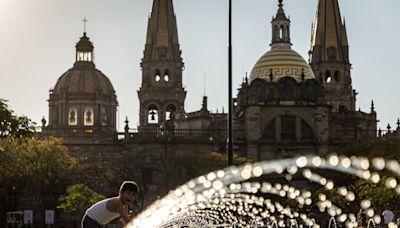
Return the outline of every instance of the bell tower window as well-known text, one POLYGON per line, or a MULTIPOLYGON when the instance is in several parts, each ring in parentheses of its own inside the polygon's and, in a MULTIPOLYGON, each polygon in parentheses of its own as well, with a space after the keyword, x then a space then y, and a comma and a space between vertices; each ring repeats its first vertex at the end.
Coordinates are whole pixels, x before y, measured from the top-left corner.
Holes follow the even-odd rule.
POLYGON ((150 105, 148 109, 148 123, 151 124, 158 124, 158 110, 156 106, 154 105, 150 105))
POLYGON ((81 37, 79 41, 76 45, 76 62, 93 62, 94 58, 93 57, 93 52, 94 48, 93 45, 90 40, 89 37, 86 36, 86 32, 85 31, 82 37, 81 37))
POLYGON ((157 69, 155 74, 155 78, 154 78, 156 82, 159 82, 161 78, 161 75, 159 70, 157 69))
POLYGON ((77 57, 76 61, 83 62, 92 62, 92 53, 90 52, 82 52, 78 51, 77 53, 77 57))
POLYGON ((165 70, 164 77, 164 81, 167 82, 170 80, 169 71, 167 70, 165 70))
POLYGON ((332 79, 332 77, 330 71, 326 71, 325 77, 326 81, 326 83, 329 83, 327 84, 331 83, 332 79))
POLYGON ((334 78, 336 82, 339 82, 340 80, 339 71, 335 71, 334 78))
POLYGON ((166 112, 166 120, 169 120, 174 119, 174 114, 176 110, 175 106, 171 104, 170 103, 167 107, 166 112))

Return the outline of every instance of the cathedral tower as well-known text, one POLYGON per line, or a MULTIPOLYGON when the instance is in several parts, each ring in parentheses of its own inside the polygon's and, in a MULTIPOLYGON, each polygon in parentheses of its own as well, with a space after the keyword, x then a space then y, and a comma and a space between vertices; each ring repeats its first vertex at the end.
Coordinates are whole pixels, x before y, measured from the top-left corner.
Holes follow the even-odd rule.
POLYGON ((333 107, 333 112, 337 112, 341 110, 355 111, 356 93, 352 88, 351 69, 351 65, 349 59, 348 43, 345 23, 342 21, 339 7, 338 0, 319 0, 315 20, 313 24, 311 39, 311 48, 309 54, 309 62, 317 79, 323 86, 327 103, 333 107))
POLYGON ((181 56, 181 52, 179 46, 176 19, 174 12, 172 0, 154 0, 150 17, 148 23, 147 37, 145 46, 144 55, 141 63, 142 71, 142 84, 138 94, 140 102, 140 128, 152 128, 161 126, 166 121, 184 113, 184 104, 186 93, 182 85, 182 73, 184 65, 181 56))

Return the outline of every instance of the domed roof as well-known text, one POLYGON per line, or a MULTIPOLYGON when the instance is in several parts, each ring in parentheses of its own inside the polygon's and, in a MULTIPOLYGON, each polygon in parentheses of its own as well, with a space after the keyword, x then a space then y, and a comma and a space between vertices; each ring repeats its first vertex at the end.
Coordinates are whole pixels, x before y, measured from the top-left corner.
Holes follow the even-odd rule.
POLYGON ((86 97, 92 95, 96 96, 100 95, 107 96, 115 96, 115 92, 111 82, 103 73, 96 68, 93 62, 93 51, 94 47, 85 32, 76 45, 76 61, 73 67, 63 74, 58 80, 52 92, 53 95, 66 93, 69 94, 74 94, 74 97, 86 97))
POLYGON ((109 79, 102 72, 98 70, 93 67, 80 67, 76 65, 70 69, 61 76, 58 80, 53 90, 53 94, 70 93, 77 93, 85 95, 99 93, 103 95, 114 95, 115 93, 114 89, 109 79))
POLYGON ((311 79, 315 78, 314 74, 309 64, 305 61, 303 57, 286 45, 279 46, 275 44, 272 49, 264 54, 257 62, 254 66, 251 72, 250 77, 250 82, 254 80, 259 78, 264 80, 271 81, 271 74, 272 76, 272 81, 277 82, 282 78, 288 76, 293 78, 299 82, 303 80, 311 79))

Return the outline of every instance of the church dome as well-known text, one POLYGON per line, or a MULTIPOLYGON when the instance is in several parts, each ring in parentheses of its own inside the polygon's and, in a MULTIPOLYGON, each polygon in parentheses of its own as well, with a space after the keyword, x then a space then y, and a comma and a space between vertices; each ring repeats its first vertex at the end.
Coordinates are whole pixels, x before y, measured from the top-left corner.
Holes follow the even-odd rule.
POLYGON ((295 51, 290 48, 286 46, 281 46, 275 45, 271 50, 267 52, 257 61, 252 70, 250 76, 250 82, 254 80, 259 78, 264 80, 278 82, 281 78, 289 76, 293 78, 298 82, 309 79, 314 79, 315 77, 311 68, 304 59, 304 58, 295 51))
POLYGON ((49 124, 46 128, 49 134, 62 137, 69 142, 92 143, 92 139, 98 142, 112 142, 116 128, 116 113, 118 104, 115 92, 111 82, 108 77, 96 68, 94 63, 93 46, 85 32, 76 45, 76 60, 73 66, 59 77, 54 87, 50 92, 49 105, 49 124), (88 140, 84 139, 88 135, 88 140))
POLYGON ((115 95, 114 89, 110 81, 101 71, 97 70, 93 61, 94 57, 93 51, 94 47, 92 43, 85 33, 84 34, 76 45, 76 61, 73 67, 63 74, 58 80, 53 90, 53 94, 65 94, 63 93, 72 94, 86 96, 93 94, 97 97, 101 94, 103 96, 115 95))
POLYGON ((115 93, 114 89, 109 79, 100 71, 94 68, 88 67, 84 67, 77 65, 70 69, 61 76, 58 80, 53 90, 53 94, 61 94, 65 93, 72 94, 72 93, 79 94, 86 96, 89 94, 95 94, 110 95, 114 95, 115 93))

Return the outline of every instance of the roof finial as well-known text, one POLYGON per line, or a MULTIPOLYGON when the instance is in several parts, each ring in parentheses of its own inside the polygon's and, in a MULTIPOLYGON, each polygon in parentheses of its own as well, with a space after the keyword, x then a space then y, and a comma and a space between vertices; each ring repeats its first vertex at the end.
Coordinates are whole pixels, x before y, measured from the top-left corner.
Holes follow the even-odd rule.
POLYGON ((279 0, 279 5, 277 6, 282 7, 283 6, 283 2, 282 4, 283 0, 279 0))
POLYGON ((84 35, 86 35, 86 25, 88 21, 88 19, 86 17, 85 15, 82 21, 84 24, 84 35))
POLYGON ((371 113, 376 111, 375 110, 374 102, 372 99, 371 104, 371 113))

